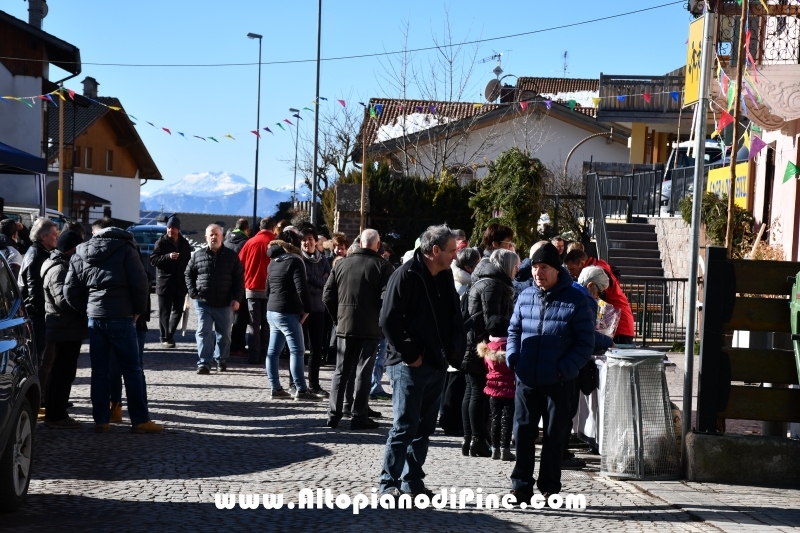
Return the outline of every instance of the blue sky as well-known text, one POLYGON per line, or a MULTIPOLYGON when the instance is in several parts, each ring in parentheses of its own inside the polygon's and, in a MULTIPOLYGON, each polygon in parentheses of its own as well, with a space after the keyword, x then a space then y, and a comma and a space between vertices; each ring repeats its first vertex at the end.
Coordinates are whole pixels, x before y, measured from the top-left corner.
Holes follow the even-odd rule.
MULTIPOLYGON (((257 66, 186 68, 99 66, 88 63, 184 64, 258 62, 258 42, 245 37, 248 31, 264 35, 262 62, 316 58, 317 1, 240 0, 225 2, 202 0, 139 0, 132 2, 97 0, 48 0, 49 10, 43 29, 81 48, 84 72, 66 85, 80 92, 84 76, 92 76, 100 82, 99 95, 119 97, 127 112, 139 118, 138 130, 167 183, 148 183, 143 190, 151 192, 196 171, 228 171, 253 180, 255 157, 255 136, 248 132, 256 127, 257 66), (145 120, 186 134, 217 137, 220 143, 171 136, 146 124, 145 120), (234 134, 236 141, 221 138, 226 133, 234 134)), ((432 46, 432 34, 441 36, 448 13, 453 40, 489 38, 542 29, 664 4, 669 0, 603 0, 554 3, 539 1, 502 3, 468 0, 446 3, 412 0, 393 2, 357 0, 323 0, 322 57, 329 57, 398 50, 402 48, 404 23, 409 24, 409 48, 432 46)), ((597 77, 601 74, 661 75, 684 64, 689 17, 682 2, 646 12, 565 29, 479 44, 478 59, 506 50, 502 64, 506 74, 522 76, 562 76, 563 51, 568 51, 568 77, 597 77)), ((262 65, 261 126, 270 126, 276 135, 265 134, 260 144, 259 185, 273 188, 291 184, 294 143, 291 134, 271 127, 290 115, 288 108, 314 107, 315 63, 262 65)), ((334 99, 345 98, 350 105, 374 96, 398 96, 380 92, 381 60, 372 58, 322 62, 320 95, 330 99, 321 105, 337 105, 334 99)), ((475 66, 470 100, 478 101, 496 63, 492 61, 475 66)), ((4 0, 2 10, 26 21, 28 4, 22 0, 4 0)), ((313 128, 313 114, 306 112, 303 127, 313 128)), ((428 51, 415 54, 415 61, 426 62, 428 51)))

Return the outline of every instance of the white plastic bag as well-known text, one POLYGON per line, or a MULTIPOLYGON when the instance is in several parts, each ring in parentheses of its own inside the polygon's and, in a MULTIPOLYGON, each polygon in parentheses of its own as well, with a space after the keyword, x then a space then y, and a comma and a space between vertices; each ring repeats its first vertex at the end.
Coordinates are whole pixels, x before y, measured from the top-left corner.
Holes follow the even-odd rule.
POLYGON ((605 335, 613 338, 619 322, 622 310, 602 300, 598 300, 598 313, 596 327, 597 331, 605 335))

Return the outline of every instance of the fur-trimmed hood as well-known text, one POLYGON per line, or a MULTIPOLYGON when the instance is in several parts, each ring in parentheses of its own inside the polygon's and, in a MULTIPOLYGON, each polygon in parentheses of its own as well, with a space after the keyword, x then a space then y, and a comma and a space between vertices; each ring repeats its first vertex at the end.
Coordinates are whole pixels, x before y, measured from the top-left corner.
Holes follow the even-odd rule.
POLYGON ((480 342, 477 347, 477 352, 480 357, 487 359, 496 363, 501 362, 505 363, 505 350, 493 350, 489 348, 485 342, 480 342))
POLYGON ((301 250, 290 243, 282 240, 275 239, 270 242, 267 253, 269 257, 273 257, 276 250, 275 247, 279 247, 283 249, 286 253, 293 254, 301 258, 302 259, 301 250))

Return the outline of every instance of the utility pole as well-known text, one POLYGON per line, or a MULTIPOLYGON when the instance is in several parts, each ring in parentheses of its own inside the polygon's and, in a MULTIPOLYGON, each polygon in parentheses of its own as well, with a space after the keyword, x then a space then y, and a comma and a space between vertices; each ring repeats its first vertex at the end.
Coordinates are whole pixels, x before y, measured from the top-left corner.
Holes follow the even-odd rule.
POLYGON ((362 129, 362 175, 361 188, 360 211, 360 233, 363 233, 365 226, 365 207, 366 189, 367 149, 367 124, 369 117, 368 107, 364 107, 364 119, 362 129))
POLYGON ((736 169, 741 107, 741 90, 744 67, 746 63, 745 40, 745 30, 749 0, 744 0, 742 4, 742 8, 740 20, 736 78, 734 94, 734 107, 733 138, 731 147, 730 170, 730 180, 728 190, 728 208, 725 244, 728 258, 731 258, 733 234, 733 220, 736 192, 736 169))
POLYGON ((62 100, 61 105, 58 106, 59 110, 59 154, 58 158, 59 162, 59 168, 58 177, 59 183, 57 208, 59 212, 64 213, 63 205, 64 197, 64 167, 66 163, 64 156, 64 109, 65 101, 62 100))
POLYGON ((319 89, 320 83, 320 74, 321 34, 322 0, 318 1, 318 31, 317 48, 316 71, 316 83, 315 100, 316 104, 315 115, 314 144, 314 153, 313 172, 311 182, 312 187, 311 194, 310 221, 312 225, 317 225, 316 208, 318 169, 317 161, 318 157, 319 110, 320 106, 320 93, 319 89))
POLYGON ((699 95, 695 116, 696 142, 691 228, 689 278, 687 289, 688 322, 686 330, 683 396, 683 409, 681 451, 683 467, 685 474, 687 453, 686 438, 692 427, 692 421, 694 349, 694 339, 696 334, 697 292, 697 284, 699 260, 699 242, 701 221, 702 189, 704 177, 706 125, 707 110, 709 103, 708 93, 709 89, 710 68, 712 61, 711 55, 714 47, 714 37, 716 33, 717 14, 709 10, 705 15, 701 55, 701 65, 699 95))

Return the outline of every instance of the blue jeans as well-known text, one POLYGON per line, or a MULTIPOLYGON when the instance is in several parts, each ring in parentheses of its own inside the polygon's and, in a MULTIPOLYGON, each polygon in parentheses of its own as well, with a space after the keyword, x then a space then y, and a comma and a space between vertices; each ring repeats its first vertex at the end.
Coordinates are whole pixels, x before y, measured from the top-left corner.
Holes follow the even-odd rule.
POLYGON ((267 311, 267 319, 270 330, 269 346, 267 356, 266 370, 272 390, 281 390, 279 374, 279 358, 285 344, 288 343, 290 354, 290 368, 291 376, 298 391, 305 391, 307 387, 304 375, 304 342, 302 325, 300 321, 301 315, 295 314, 267 311))
POLYGON ((215 360, 218 363, 225 363, 230 355, 231 332, 234 314, 230 307, 213 307, 199 300, 193 300, 198 321, 198 327, 196 332, 199 360, 197 366, 209 368, 215 360), (212 328, 216 336, 212 338, 212 328))
MULTIPOLYGON (((110 367, 110 377, 111 394, 110 398, 111 402, 117 403, 121 402, 122 396, 122 374, 116 359, 112 357, 110 367)), ((146 405, 147 403, 146 382, 143 371, 143 356, 146 339, 147 330, 140 330, 136 329, 139 352, 139 364, 142 369, 142 382, 144 386, 144 399, 146 405)))
POLYGON ((512 488, 517 491, 532 493, 534 488, 535 442, 539 434, 538 422, 542 418, 544 431, 540 464, 539 480, 535 483, 541 492, 559 493, 561 489, 561 464, 564 448, 564 439, 567 427, 570 423, 570 396, 573 388, 569 382, 543 386, 529 387, 517 379, 515 396, 514 431, 517 454, 517 459, 511 475, 512 488))
POLYGON ((139 354, 138 338, 132 318, 89 318, 88 322, 89 329, 90 353, 92 373, 91 378, 91 397, 94 421, 98 424, 108 424, 110 417, 110 409, 109 400, 111 395, 110 372, 112 364, 117 366, 124 379, 129 415, 134 426, 150 420, 145 398, 145 388, 139 354))
POLYGON ((384 395, 386 394, 381 384, 382 377, 384 372, 387 350, 387 343, 386 338, 379 340, 377 352, 372 375, 372 386, 370 391, 370 395, 375 395, 379 394, 384 395))
POLYGON ((383 469, 380 478, 380 491, 384 492, 391 488, 397 488, 404 492, 421 492, 425 487, 423 480, 425 476, 422 467, 426 459, 429 443, 429 438, 435 431, 439 407, 444 386, 446 371, 436 370, 423 360, 422 366, 414 368, 401 363, 389 366, 386 370, 393 390, 392 400, 395 419, 387 439, 383 469))

